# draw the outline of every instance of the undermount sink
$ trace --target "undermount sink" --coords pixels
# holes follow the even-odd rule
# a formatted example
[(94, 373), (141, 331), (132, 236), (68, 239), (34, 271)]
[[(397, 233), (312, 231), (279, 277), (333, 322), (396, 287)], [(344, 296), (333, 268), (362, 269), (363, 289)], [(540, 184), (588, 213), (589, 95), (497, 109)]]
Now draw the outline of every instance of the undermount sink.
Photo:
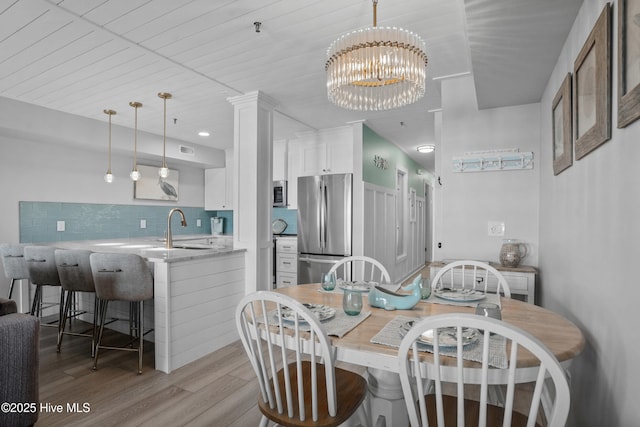
[(185, 249), (192, 249), (201, 250), (214, 249), (214, 247), (210, 245), (202, 244), (197, 244), (193, 243), (195, 244), (174, 244), (173, 246), (174, 248)]

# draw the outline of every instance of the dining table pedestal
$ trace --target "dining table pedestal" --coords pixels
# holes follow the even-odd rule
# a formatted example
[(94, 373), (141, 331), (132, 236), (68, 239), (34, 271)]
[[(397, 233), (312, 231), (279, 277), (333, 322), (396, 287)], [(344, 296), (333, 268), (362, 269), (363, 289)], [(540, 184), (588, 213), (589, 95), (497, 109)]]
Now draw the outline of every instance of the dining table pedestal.
[(370, 394), (370, 408), (372, 420), (377, 420), (380, 415), (384, 416), (386, 421), (386, 426), (408, 426), (409, 422), (408, 415), (400, 380), (399, 374), (385, 370), (373, 368), (367, 368), (367, 375), (368, 387)]

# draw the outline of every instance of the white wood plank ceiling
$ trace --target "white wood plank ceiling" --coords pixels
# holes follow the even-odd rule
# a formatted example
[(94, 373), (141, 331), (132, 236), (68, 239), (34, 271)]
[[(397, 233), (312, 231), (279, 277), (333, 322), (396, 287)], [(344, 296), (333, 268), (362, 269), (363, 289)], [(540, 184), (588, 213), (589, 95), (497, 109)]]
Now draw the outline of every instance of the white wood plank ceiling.
[[(415, 153), (415, 146), (433, 141), (433, 114), (427, 112), (440, 106), (439, 84), (430, 78), (468, 72), (474, 74), (481, 104), (491, 94), (488, 106), (534, 102), (542, 96), (540, 82), (546, 81), (564, 40), (583, 0), (465, 0), (380, 0), (378, 6), (378, 26), (399, 26), (422, 35), (427, 44), (429, 82), (425, 98), (410, 106), (386, 112), (366, 113), (343, 110), (327, 102), (324, 67), (326, 50), (331, 42), (343, 33), (372, 24), (372, 0), (0, 0), (0, 96), (106, 122), (105, 108), (118, 111), (113, 124), (133, 127), (133, 112), (129, 100), (145, 104), (139, 112), (139, 129), (162, 135), (162, 100), (157, 97), (157, 92), (172, 92), (173, 98), (167, 102), (168, 136), (190, 143), (224, 149), (233, 146), (233, 109), (226, 98), (260, 89), (278, 102), (274, 138), (290, 138), (296, 132), (344, 125), (352, 120), (366, 120), (369, 126), (398, 145), (427, 168), (432, 169), (432, 159)], [(507, 67), (523, 58), (508, 54), (524, 39), (537, 53), (538, 61), (529, 64), (526, 75), (509, 73)], [(500, 70), (500, 80), (515, 88), (504, 101), (496, 97), (493, 75)], [(207, 139), (196, 135), (201, 129), (212, 133)], [(259, 32), (255, 32), (254, 21), (263, 22)], [(542, 35), (540, 24), (547, 19)], [(556, 46), (548, 42), (555, 36)]]

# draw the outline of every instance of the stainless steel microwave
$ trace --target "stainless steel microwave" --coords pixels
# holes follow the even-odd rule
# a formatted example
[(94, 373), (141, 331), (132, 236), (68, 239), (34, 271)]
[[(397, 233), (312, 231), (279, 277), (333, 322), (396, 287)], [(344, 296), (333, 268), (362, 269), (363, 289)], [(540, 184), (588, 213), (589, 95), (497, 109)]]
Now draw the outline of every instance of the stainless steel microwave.
[(273, 181), (273, 207), (287, 207), (287, 180), (280, 180), (278, 181)]

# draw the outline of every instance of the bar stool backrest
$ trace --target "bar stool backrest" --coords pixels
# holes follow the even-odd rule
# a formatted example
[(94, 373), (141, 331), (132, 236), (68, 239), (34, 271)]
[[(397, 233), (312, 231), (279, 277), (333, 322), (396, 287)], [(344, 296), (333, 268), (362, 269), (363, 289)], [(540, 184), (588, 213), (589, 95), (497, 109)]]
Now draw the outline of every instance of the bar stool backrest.
[(91, 251), (85, 250), (58, 249), (54, 252), (59, 276), (62, 287), (67, 291), (95, 292), (95, 287), (90, 262)]
[(4, 244), (0, 244), (0, 254), (5, 274), (8, 279), (13, 279), (17, 280), (28, 279), (29, 275), (24, 256), (24, 244)]
[(55, 248), (48, 246), (25, 246), (24, 251), (24, 256), (27, 266), (31, 282), (36, 285), (61, 286), (55, 256)]
[(96, 295), (103, 300), (138, 301), (143, 301), (153, 298), (153, 276), (147, 263), (140, 255), (130, 254), (98, 253), (91, 253), (90, 262), (96, 290)]

